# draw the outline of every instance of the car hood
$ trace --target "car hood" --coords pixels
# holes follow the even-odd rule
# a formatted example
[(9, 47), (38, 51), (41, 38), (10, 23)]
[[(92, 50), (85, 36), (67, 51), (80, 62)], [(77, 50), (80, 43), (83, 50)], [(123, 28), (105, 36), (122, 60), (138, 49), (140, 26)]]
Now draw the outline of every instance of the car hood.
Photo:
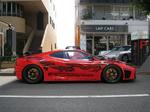
[(121, 52), (119, 51), (112, 51), (114, 52), (110, 52), (105, 55), (107, 57), (116, 57), (116, 55), (117, 55)]
[(107, 64), (105, 65), (114, 64), (120, 64), (118, 63), (125, 65), (126, 65), (126, 63), (122, 61), (114, 59), (110, 59), (112, 58), (108, 59), (105, 59), (100, 61), (101, 64)]
[(98, 54), (102, 56), (107, 54), (112, 51), (109, 50), (107, 51), (102, 51)]

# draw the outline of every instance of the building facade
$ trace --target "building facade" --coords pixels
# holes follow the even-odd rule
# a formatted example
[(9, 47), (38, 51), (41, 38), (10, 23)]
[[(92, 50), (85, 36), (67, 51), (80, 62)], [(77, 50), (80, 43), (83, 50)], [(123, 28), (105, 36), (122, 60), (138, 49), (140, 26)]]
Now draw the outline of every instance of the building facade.
[(34, 53), (39, 52), (44, 52), (52, 50), (57, 48), (56, 41), (55, 25), (56, 15), (55, 4), (54, 0), (1, 0), (0, 3), (0, 43), (1, 41), (0, 48), (1, 54), (0, 54), (2, 57), (5, 53), (4, 48), (4, 46), (7, 42), (7, 34), (6, 30), (9, 29), (9, 28), (10, 23), (13, 27), (16, 33), (16, 55), (21, 55), (24, 53), (29, 51)]
[(148, 23), (147, 18), (142, 11), (138, 9), (134, 6), (131, 4), (130, 0), (76, 0), (76, 29), (75, 43), (76, 45), (81, 47), (81, 49), (85, 50), (90, 53), (94, 55), (98, 55), (99, 52), (105, 50), (109, 50), (113, 48), (115, 46), (125, 45), (129, 45), (131, 44), (132, 34), (133, 36), (138, 33), (144, 38), (148, 38)]

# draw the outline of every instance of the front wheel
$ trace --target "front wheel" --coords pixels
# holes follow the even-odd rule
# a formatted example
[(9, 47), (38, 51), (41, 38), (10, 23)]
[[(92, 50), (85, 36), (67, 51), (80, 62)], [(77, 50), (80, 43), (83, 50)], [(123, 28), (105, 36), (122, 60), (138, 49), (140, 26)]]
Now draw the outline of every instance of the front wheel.
[(30, 65), (26, 67), (23, 71), (23, 78), (25, 82), (32, 84), (38, 83), (42, 81), (43, 79), (43, 72), (42, 71), (38, 66), (34, 65)]
[(105, 68), (104, 69), (102, 74), (102, 78), (105, 82), (110, 83), (115, 83), (120, 81), (121, 80), (122, 74), (121, 70), (118, 66), (112, 65), (110, 65)]

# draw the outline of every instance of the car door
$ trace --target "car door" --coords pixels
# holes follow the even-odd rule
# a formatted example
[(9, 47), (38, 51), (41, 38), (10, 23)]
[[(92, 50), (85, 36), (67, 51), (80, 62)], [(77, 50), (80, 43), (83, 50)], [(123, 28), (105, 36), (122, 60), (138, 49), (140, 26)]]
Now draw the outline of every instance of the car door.
[(82, 52), (74, 50), (70, 51), (68, 51), (66, 52), (68, 59), (66, 60), (64, 60), (64, 62), (66, 66), (67, 68), (68, 66), (67, 72), (66, 70), (66, 75), (65, 79), (70, 80), (97, 80), (95, 79), (99, 80), (99, 73), (101, 68), (99, 67), (101, 67), (99, 63), (99, 61), (95, 60), (90, 56)]
[(48, 72), (49, 80), (57, 80), (68, 81), (85, 80), (99, 80), (99, 76), (100, 66), (99, 61), (97, 61), (93, 59), (86, 54), (82, 52), (74, 50), (69, 50), (65, 51), (57, 52), (51, 55), (51, 57), (48, 68)]
[(56, 52), (52, 54), (50, 54), (49, 61), (47, 62), (48, 64), (48, 79), (51, 80), (66, 80), (66, 77), (68, 73), (70, 68), (67, 66), (66, 67), (66, 62), (68, 59), (67, 54), (66, 56), (66, 52), (62, 51), (57, 51), (59, 52)]

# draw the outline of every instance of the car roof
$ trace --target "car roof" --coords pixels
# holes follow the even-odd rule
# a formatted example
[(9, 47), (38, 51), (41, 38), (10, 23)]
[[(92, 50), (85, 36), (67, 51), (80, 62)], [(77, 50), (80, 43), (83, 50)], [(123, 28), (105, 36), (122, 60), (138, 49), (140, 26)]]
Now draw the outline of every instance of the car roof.
[(47, 52), (48, 53), (53, 54), (51, 53), (59, 52), (72, 51), (78, 51), (83, 52), (83, 50), (75, 49), (59, 49), (55, 50)]
[(121, 47), (123, 47), (127, 46), (128, 48), (128, 46), (131, 47), (131, 45), (124, 45)]

